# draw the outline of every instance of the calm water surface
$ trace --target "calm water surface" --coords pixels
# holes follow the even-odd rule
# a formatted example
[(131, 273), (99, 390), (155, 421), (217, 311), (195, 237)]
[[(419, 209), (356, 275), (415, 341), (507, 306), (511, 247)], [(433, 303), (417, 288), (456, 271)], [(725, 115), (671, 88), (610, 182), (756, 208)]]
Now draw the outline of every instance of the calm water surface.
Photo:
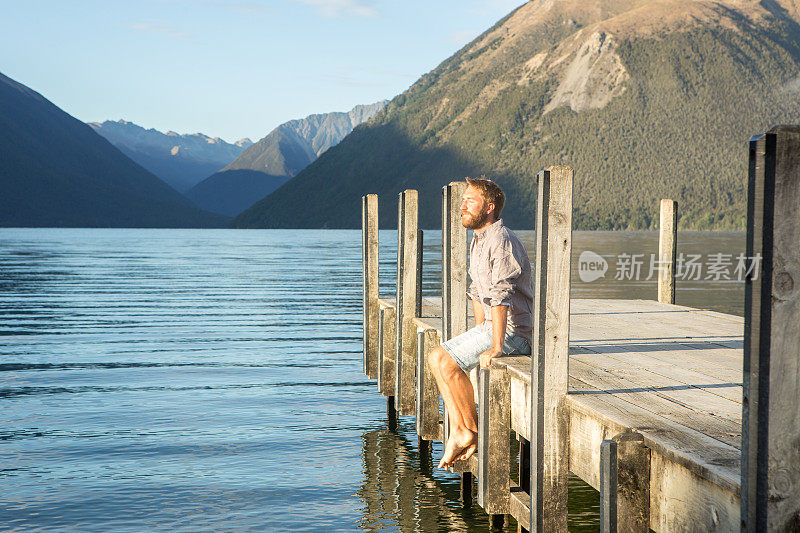
[[(397, 432), (386, 430), (385, 401), (361, 372), (361, 296), (360, 231), (65, 229), (4, 229), (0, 229), (0, 477), (0, 523), (8, 531), (71, 530), (166, 530), (463, 531), (488, 528), (487, 516), (476, 506), (465, 509), (458, 503), (458, 476), (432, 470), (430, 461), (418, 455), (412, 419), (402, 419)], [(651, 253), (657, 249), (655, 233), (575, 233), (574, 256), (591, 249), (613, 265), (604, 278), (585, 284), (573, 272), (573, 297), (655, 298), (655, 281), (613, 280), (614, 257), (622, 253)], [(743, 284), (735, 281), (699, 281), (679, 283), (678, 303), (741, 315)], [(679, 251), (740, 253), (744, 247), (743, 233), (681, 233)], [(590, 531), (597, 529), (596, 493), (574, 479), (571, 491), (571, 530)], [(439, 294), (440, 242), (438, 232), (426, 232), (424, 294)], [(385, 296), (393, 292), (396, 233), (381, 231), (381, 291)], [(532, 251), (533, 233), (522, 232), (523, 239)]]

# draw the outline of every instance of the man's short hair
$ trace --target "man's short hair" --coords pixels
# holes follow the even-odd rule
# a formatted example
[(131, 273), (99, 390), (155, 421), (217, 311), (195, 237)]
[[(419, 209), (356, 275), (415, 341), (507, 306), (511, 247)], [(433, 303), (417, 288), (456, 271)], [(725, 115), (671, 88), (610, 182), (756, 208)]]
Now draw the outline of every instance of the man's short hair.
[(472, 186), (480, 191), (485, 202), (494, 204), (495, 208), (494, 213), (495, 220), (499, 220), (505, 201), (505, 196), (501, 188), (493, 181), (485, 177), (477, 178), (473, 178), (467, 177), (466, 180), (469, 186)]

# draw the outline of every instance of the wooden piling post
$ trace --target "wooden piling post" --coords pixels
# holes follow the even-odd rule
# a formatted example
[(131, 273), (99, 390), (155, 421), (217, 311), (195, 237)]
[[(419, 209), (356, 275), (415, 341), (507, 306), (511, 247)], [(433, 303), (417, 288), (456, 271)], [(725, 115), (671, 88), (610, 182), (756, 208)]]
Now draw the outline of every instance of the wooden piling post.
[(387, 414), (388, 426), (390, 430), (396, 429), (397, 417), (394, 400), (395, 344), (395, 307), (380, 305), (378, 369), (378, 389), (387, 399)]
[(489, 369), (482, 369), (479, 374), (478, 461), (478, 503), (489, 515), (502, 515), (510, 512), (510, 443), (509, 439), (511, 414), (510, 381), (507, 369), (494, 365)]
[(617, 443), (613, 440), (606, 439), (602, 441), (601, 446), (600, 469), (600, 533), (617, 533), (617, 477), (618, 473), (617, 454)]
[[(741, 515), (742, 531), (800, 531), (800, 385), (800, 359), (797, 354), (800, 343), (800, 291), (794, 281), (800, 279), (800, 126), (779, 126), (750, 140), (748, 198), (747, 255), (753, 268), (745, 277), (745, 307), (741, 499)], [(759, 270), (752, 258), (759, 258), (761, 265)]]
[(416, 393), (417, 398), (416, 413), (416, 423), (417, 433), (420, 438), (429, 441), (439, 439), (439, 393), (433, 376), (427, 362), (428, 354), (440, 344), (440, 335), (436, 329), (429, 328), (418, 331), (418, 347)]
[[(531, 479), (530, 464), (531, 453), (530, 448), (530, 443), (527, 438), (518, 434), (519, 444), (518, 464), (519, 468), (518, 473), (519, 485), (519, 489), (524, 492), (530, 494), (530, 483)], [(520, 523), (518, 523), (517, 533), (529, 533), (529, 530)]]
[(473, 495), (473, 484), (474, 480), (472, 472), (469, 471), (461, 473), (460, 488), (460, 498), (464, 507), (469, 507), (472, 505)]
[(670, 199), (662, 199), (660, 205), (660, 219), (659, 252), (658, 258), (660, 267), (658, 271), (658, 302), (675, 304), (675, 273), (677, 238), (677, 202)]
[(466, 331), (467, 326), (467, 229), (461, 224), (461, 214), (460, 210), (463, 194), (467, 187), (466, 182), (452, 182), (442, 189), (443, 197), (442, 220), (442, 245), (443, 249), (442, 260), (442, 291), (443, 321), (442, 340), (446, 341)]
[(379, 295), (378, 258), (378, 196), (374, 194), (369, 194), (362, 197), (362, 262), (363, 284), (363, 371), (371, 379), (377, 379), (377, 363), (379, 318), (378, 299)]
[(650, 451), (644, 444), (644, 436), (635, 432), (625, 432), (601, 443), (600, 466), (600, 531), (604, 533), (613, 533), (617, 531), (628, 533), (645, 533), (649, 532), (650, 488)]
[(380, 313), (380, 320), (378, 366), (378, 390), (385, 396), (394, 396), (395, 368), (395, 328), (396, 314), (394, 308), (381, 306)]
[[(467, 187), (466, 182), (452, 182), (442, 188), (442, 338), (442, 342), (467, 331), (467, 231), (461, 223), (461, 215), (460, 210), (463, 194)], [(470, 472), (462, 473), (462, 500), (465, 492), (469, 490), (471, 500), (472, 477)], [(449, 436), (449, 418), (445, 407), (443, 415), (443, 439), (446, 443)]]
[(626, 432), (617, 435), (612, 439), (616, 443), (617, 463), (617, 506), (616, 517), (618, 530), (627, 533), (648, 533), (650, 528), (650, 451), (644, 443), (644, 437), (640, 433), (632, 432)]
[(536, 224), (536, 250), (534, 266), (535, 289), (533, 312), (533, 335), (531, 365), (531, 483), (530, 530), (540, 532), (567, 532), (567, 490), (569, 459), (569, 416), (565, 405), (568, 383), (569, 306), (573, 170), (567, 166), (553, 166), (538, 174), (539, 189)]
[(416, 327), (413, 322), (418, 308), (417, 300), (418, 294), (417, 286), (419, 282), (417, 265), (418, 257), (418, 191), (408, 189), (399, 194), (398, 215), (398, 251), (396, 305), (396, 347), (395, 370), (395, 401), (399, 415), (413, 415), (415, 410)]
[(417, 235), (417, 249), (416, 266), (417, 274), (416, 274), (415, 317), (422, 317), (422, 291), (423, 269), (424, 237), (424, 230), (418, 230)]

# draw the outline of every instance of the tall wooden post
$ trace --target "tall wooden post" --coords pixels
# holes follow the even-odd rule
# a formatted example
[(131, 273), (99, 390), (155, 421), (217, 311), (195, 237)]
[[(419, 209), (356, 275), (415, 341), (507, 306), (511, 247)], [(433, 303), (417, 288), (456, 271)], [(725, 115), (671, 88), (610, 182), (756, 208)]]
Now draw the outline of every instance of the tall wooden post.
[(378, 196), (374, 194), (369, 194), (362, 197), (362, 262), (363, 284), (363, 371), (371, 379), (377, 379), (378, 330), (379, 326), (379, 314), (378, 299), (379, 295), (378, 260)]
[(399, 195), (398, 216), (398, 255), (397, 270), (396, 315), (395, 400), (398, 413), (402, 415), (413, 415), (415, 411), (415, 375), (416, 353), (416, 327), (413, 321), (419, 307), (417, 302), (418, 294), (417, 286), (419, 282), (417, 265), (418, 257), (418, 192), (414, 190), (405, 190)]
[(536, 252), (534, 264), (534, 290), (531, 386), (531, 505), (530, 530), (540, 532), (567, 532), (567, 482), (569, 462), (569, 419), (565, 403), (568, 385), (568, 362), (570, 266), (572, 227), (572, 200), (573, 170), (567, 166), (553, 166), (538, 174), (539, 188), (536, 225)]
[[(443, 322), (442, 331), (442, 342), (467, 331), (467, 231), (461, 223), (461, 206), (463, 194), (467, 187), (466, 182), (452, 182), (442, 188), (442, 315)], [(470, 502), (472, 498), (472, 474), (464, 471), (461, 475), (461, 497), (464, 502)], [(447, 412), (445, 408), (443, 435), (445, 443), (449, 436), (449, 421)]]
[(466, 182), (452, 182), (442, 189), (443, 197), (442, 222), (442, 244), (443, 248), (442, 263), (443, 272), (442, 279), (443, 329), (443, 342), (466, 331), (467, 323), (467, 231), (461, 223), (461, 210), (462, 196), (467, 186)]
[(658, 271), (658, 302), (675, 304), (675, 274), (677, 235), (677, 202), (669, 199), (662, 199), (660, 205), (660, 220), (659, 253), (658, 259), (660, 267)]
[[(794, 279), (800, 280), (800, 126), (779, 126), (751, 139), (749, 155), (747, 254), (754, 269), (745, 277), (745, 320), (744, 345), (741, 513), (742, 531), (800, 531), (800, 384), (800, 293)], [(760, 271), (755, 266), (758, 256), (761, 263)]]

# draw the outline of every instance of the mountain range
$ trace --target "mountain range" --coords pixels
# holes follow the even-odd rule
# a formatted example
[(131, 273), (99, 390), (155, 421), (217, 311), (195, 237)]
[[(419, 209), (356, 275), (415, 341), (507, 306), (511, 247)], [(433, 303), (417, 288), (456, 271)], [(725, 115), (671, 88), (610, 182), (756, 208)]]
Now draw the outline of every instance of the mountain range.
[(288, 121), (280, 125), (259, 141), (248, 148), (232, 162), (195, 186), (185, 194), (199, 206), (213, 212), (234, 216), (269, 194), (292, 178), (330, 148), (347, 136), (355, 127), (371, 118), (385, 106), (388, 101), (382, 101), (367, 105), (358, 105), (348, 112), (335, 112), (311, 115), (302, 119)]
[(397, 194), (407, 187), (420, 190), (421, 226), (434, 228), (440, 225), (440, 186), (465, 176), (487, 175), (503, 185), (508, 197), (504, 217), (511, 227), (530, 228), (533, 224), (537, 172), (550, 165), (567, 164), (575, 168), (574, 221), (576, 229), (648, 229), (658, 225), (658, 202), (662, 197), (678, 200), (681, 229), (743, 229), (745, 217), (748, 138), (778, 123), (800, 123), (800, 1), (794, 0), (535, 0), (522, 5), (393, 99), (376, 117), (359, 127), (276, 191), (235, 218), (233, 227), (357, 228), (360, 224), (360, 196), (379, 193), (381, 227), (395, 227)]
[(0, 226), (69, 227), (222, 227), (229, 221), (226, 217), (202, 211), (178, 192), (133, 161), (87, 125), (71, 116), (28, 87), (0, 74), (0, 222)]
[(253, 144), (250, 139), (244, 138), (232, 144), (226, 142), (218, 137), (212, 138), (201, 133), (191, 134), (179, 134), (173, 131), (163, 133), (155, 129), (146, 129), (132, 122), (123, 120), (113, 121), (107, 120), (103, 122), (90, 122), (89, 126), (136, 162), (163, 180), (178, 191), (184, 193), (210, 175), (229, 164), (247, 148)]

